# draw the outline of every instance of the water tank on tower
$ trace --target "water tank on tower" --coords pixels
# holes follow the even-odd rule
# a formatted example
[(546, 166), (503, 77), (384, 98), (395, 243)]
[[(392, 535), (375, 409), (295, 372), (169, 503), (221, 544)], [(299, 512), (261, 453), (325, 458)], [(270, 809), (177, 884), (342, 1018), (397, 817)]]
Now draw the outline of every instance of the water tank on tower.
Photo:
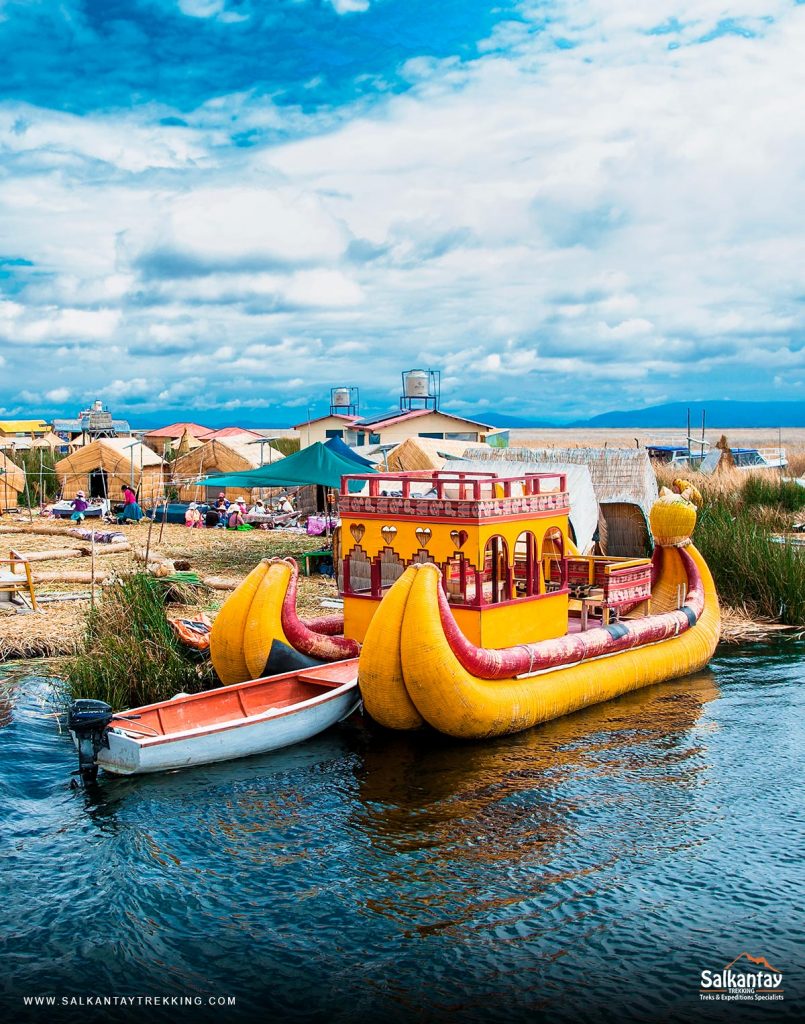
[(359, 389), (356, 387), (349, 387), (344, 386), (340, 387), (331, 388), (330, 395), (330, 415), (353, 416), (357, 416), (359, 408)]
[(400, 410), (408, 411), (419, 409), (438, 409), (440, 394), (440, 370), (413, 369), (402, 373), (402, 394), (400, 400)]

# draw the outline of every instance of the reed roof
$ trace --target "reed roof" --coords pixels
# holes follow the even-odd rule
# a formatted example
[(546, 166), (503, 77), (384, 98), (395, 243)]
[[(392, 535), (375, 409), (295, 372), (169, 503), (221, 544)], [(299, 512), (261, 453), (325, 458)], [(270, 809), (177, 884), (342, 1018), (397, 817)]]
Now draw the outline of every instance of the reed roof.
[(18, 492), (22, 492), (25, 488), (26, 477), (25, 471), (14, 463), (11, 459), (0, 451), (0, 489), (7, 486)]
[(405, 472), (419, 470), (442, 469), (451, 458), (461, 458), (469, 446), (467, 441), (445, 440), (416, 437), (411, 437), (406, 439), (389, 452), (387, 459), (390, 472)]
[(71, 454), (56, 463), (55, 470), (60, 477), (83, 474), (99, 468), (113, 474), (129, 474), (133, 470), (137, 473), (140, 468), (160, 468), (165, 464), (163, 459), (152, 450), (140, 442), (134, 442), (129, 438), (101, 438), (74, 450)]
[(588, 468), (597, 500), (601, 503), (621, 503), (638, 505), (646, 516), (658, 495), (657, 480), (646, 450), (635, 448), (520, 448), (496, 449), (486, 446), (475, 446), (470, 457), (493, 461), (556, 463), (583, 465)]
[(214, 439), (191, 451), (178, 457), (173, 464), (173, 474), (175, 478), (195, 479), (211, 472), (220, 473), (229, 473), (258, 468), (261, 464), (261, 447), (267, 464), (279, 461), (283, 458), (282, 454), (267, 444), (252, 443), (243, 437), (227, 437), (222, 439)]

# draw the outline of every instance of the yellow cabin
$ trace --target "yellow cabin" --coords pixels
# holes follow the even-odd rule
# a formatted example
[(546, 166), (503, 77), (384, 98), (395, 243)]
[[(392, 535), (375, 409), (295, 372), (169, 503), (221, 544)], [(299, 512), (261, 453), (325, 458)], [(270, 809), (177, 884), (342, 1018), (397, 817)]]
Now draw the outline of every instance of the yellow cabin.
[[(344, 603), (345, 635), (362, 642), (369, 624), (384, 595), (412, 562), (434, 562), (442, 571), (442, 584), (456, 620), (467, 639), (478, 646), (496, 648), (565, 636), (568, 629), (568, 584), (567, 559), (569, 498), (563, 473), (530, 473), (504, 479), (488, 472), (427, 471), (344, 477), (339, 498), (343, 553), (340, 580)], [(349, 493), (350, 480), (361, 483), (364, 494)]]

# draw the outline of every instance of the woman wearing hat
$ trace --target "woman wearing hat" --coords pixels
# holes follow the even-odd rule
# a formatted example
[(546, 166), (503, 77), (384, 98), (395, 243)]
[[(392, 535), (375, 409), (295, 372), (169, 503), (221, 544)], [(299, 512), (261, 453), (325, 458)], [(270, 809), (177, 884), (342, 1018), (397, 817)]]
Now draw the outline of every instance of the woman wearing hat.
[(239, 497), (235, 503), (230, 506), (227, 524), (228, 529), (243, 531), (249, 531), (254, 528), (244, 520), (247, 513), (247, 505), (244, 497)]
[(73, 512), (70, 517), (72, 521), (81, 522), (86, 518), (85, 513), (89, 506), (86, 500), (84, 490), (79, 490), (75, 498), (72, 502)]
[(197, 503), (191, 501), (185, 513), (185, 525), (190, 528), (203, 528), (203, 522), (201, 512), (199, 511)]

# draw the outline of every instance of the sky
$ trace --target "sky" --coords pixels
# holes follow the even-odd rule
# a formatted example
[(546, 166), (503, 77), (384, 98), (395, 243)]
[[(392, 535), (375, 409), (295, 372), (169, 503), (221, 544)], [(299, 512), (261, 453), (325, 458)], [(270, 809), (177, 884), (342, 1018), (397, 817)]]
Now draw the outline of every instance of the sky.
[(397, 408), (401, 371), (418, 366), (442, 371), (442, 408), (493, 423), (495, 411), (530, 420), (571, 419), (684, 399), (799, 400), (805, 399), (805, 7), (790, 0), (555, 0), (83, 0), (0, 0), (0, 417), (74, 415), (97, 397), (140, 426), (184, 419), (281, 427), (327, 411), (331, 386), (358, 385), (363, 413)]

